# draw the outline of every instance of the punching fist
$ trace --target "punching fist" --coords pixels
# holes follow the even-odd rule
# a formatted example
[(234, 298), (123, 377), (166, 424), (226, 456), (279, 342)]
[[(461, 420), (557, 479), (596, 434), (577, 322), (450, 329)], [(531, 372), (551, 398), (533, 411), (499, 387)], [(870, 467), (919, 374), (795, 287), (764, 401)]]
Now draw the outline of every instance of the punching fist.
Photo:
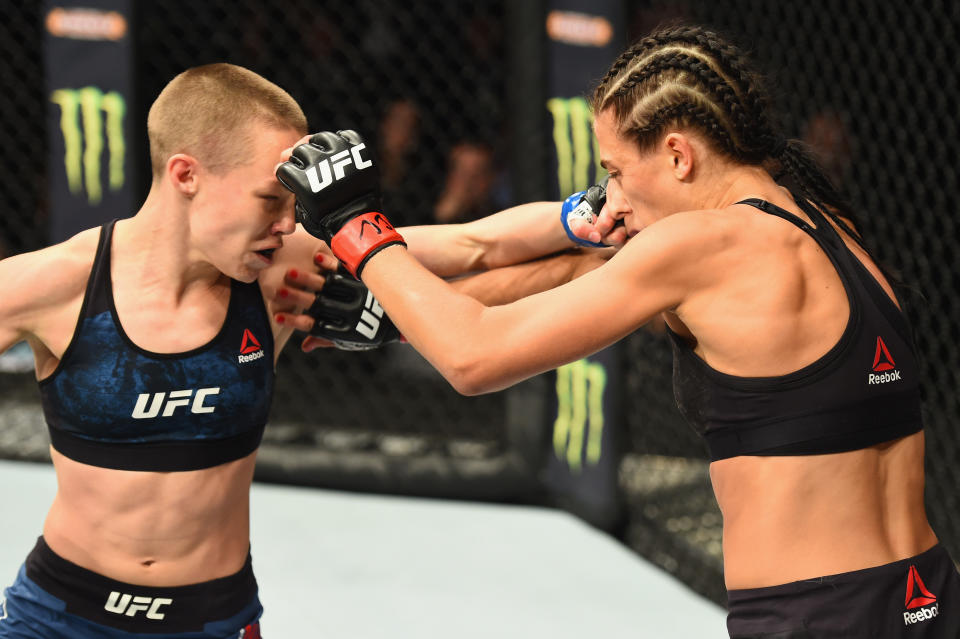
[(332, 273), (326, 276), (326, 283), (317, 295), (316, 302), (305, 312), (316, 320), (310, 335), (330, 341), (338, 349), (360, 351), (374, 349), (384, 344), (402, 340), (399, 331), (386, 314), (372, 293), (360, 282), (348, 275), (341, 273)]
[(577, 244), (582, 246), (597, 247), (604, 247), (608, 245), (599, 242), (595, 242), (579, 237), (571, 227), (579, 221), (591, 225), (595, 223), (606, 201), (607, 184), (610, 177), (606, 177), (597, 184), (590, 187), (585, 191), (575, 193), (564, 200), (561, 210), (561, 223), (569, 238)]
[(334, 132), (325, 131), (313, 135), (308, 143), (297, 146), (293, 151), (289, 160), (279, 166), (276, 173), (278, 180), (296, 196), (297, 219), (309, 233), (326, 241), (337, 258), (357, 277), (368, 259), (384, 247), (395, 244), (404, 244), (403, 239), (381, 212), (379, 173), (372, 156), (359, 134), (351, 130)]

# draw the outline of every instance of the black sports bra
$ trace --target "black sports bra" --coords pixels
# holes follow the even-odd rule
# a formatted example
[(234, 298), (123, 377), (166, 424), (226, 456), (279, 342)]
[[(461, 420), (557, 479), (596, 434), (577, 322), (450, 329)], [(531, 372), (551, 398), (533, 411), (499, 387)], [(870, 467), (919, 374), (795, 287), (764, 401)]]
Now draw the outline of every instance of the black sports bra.
[(210, 467), (247, 456), (259, 446), (269, 410), (274, 386), (273, 337), (259, 285), (232, 281), (227, 315), (219, 334), (205, 345), (184, 353), (162, 354), (142, 350), (127, 337), (117, 317), (110, 274), (112, 223), (104, 225), (75, 333), (55, 372), (40, 382), (41, 400), (53, 447), (69, 458), (87, 464), (121, 470), (152, 471), (186, 471)]
[(922, 430), (919, 370), (907, 320), (876, 280), (845, 245), (839, 234), (818, 209), (797, 197), (798, 204), (816, 226), (766, 201), (751, 199), (740, 202), (793, 223), (817, 241), (836, 268), (849, 299), (850, 315), (845, 332), (830, 351), (807, 367), (783, 376), (750, 378), (727, 375), (708, 366), (681, 337), (670, 331), (674, 352), (674, 391), (677, 404), (686, 419), (705, 438), (712, 461), (743, 455), (798, 455), (831, 453), (860, 449)]

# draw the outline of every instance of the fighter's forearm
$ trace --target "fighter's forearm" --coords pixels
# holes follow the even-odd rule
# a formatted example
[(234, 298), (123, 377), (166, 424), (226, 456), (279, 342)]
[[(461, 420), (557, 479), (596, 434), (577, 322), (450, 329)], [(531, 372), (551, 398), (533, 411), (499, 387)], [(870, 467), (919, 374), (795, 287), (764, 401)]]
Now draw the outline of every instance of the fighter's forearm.
[(563, 284), (603, 264), (612, 254), (611, 250), (574, 250), (519, 264), (497, 268), (456, 279), (450, 282), (457, 290), (476, 299), (487, 306), (501, 305)]
[(453, 277), (480, 270), (485, 270), (522, 263), (570, 248), (572, 244), (559, 222), (560, 202), (535, 202), (517, 206), (472, 222), (461, 224), (418, 226), (399, 229), (405, 240), (412, 255), (432, 272), (443, 277)]

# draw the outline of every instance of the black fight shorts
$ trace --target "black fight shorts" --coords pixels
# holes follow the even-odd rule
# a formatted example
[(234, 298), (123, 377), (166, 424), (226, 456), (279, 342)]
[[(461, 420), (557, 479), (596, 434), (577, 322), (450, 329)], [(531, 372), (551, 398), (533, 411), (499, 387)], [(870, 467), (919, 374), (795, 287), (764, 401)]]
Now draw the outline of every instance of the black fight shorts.
[(261, 637), (259, 622), (262, 611), (250, 557), (239, 573), (219, 579), (178, 587), (146, 587), (115, 581), (74, 564), (54, 553), (41, 536), (19, 572), (16, 581), (0, 598), (0, 639), (174, 639), (257, 639)]
[(960, 576), (948, 552), (939, 544), (920, 555), (877, 567), (769, 587), (728, 591), (728, 629), (731, 639), (960, 639)]

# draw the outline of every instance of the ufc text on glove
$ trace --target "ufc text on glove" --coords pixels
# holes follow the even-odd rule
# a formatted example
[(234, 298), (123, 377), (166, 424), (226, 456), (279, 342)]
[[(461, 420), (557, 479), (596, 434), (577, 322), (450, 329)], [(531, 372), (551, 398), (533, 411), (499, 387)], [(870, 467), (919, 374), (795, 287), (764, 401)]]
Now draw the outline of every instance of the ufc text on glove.
[(326, 275), (326, 283), (317, 295), (314, 304), (305, 312), (316, 320), (310, 334), (331, 341), (338, 349), (359, 351), (374, 349), (384, 344), (403, 340), (400, 333), (370, 291), (360, 282), (348, 275), (333, 273)]
[(326, 241), (335, 255), (354, 277), (358, 277), (368, 259), (380, 250), (394, 244), (406, 245), (402, 237), (382, 213), (379, 184), (379, 172), (371, 153), (358, 133), (350, 129), (336, 132), (325, 131), (313, 135), (307, 143), (296, 146), (289, 160), (278, 167), (277, 178), (287, 188), (295, 194), (297, 217), (309, 233)]

